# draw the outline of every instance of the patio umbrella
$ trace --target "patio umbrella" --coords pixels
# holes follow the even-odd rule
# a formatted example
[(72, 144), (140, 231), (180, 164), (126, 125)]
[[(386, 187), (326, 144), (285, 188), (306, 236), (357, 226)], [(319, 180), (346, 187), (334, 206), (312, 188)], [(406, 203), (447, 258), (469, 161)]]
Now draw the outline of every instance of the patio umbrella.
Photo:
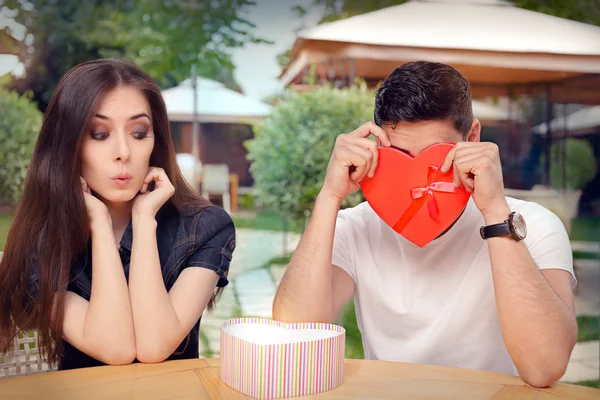
[[(271, 110), (271, 106), (228, 88), (220, 82), (204, 78), (197, 78), (197, 94), (198, 98), (197, 113), (199, 122), (228, 123), (252, 123), (268, 115)], [(177, 86), (163, 91), (162, 94), (166, 104), (168, 116), (171, 121), (184, 122), (191, 122), (194, 117), (194, 91), (191, 79), (187, 79)]]

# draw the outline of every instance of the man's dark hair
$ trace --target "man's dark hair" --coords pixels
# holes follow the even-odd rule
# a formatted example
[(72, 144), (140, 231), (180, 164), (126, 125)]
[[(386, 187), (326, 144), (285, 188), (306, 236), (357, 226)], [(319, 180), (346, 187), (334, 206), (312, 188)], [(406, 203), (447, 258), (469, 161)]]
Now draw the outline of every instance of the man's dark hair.
[(385, 123), (412, 122), (439, 120), (446, 120), (451, 121), (456, 129), (466, 137), (470, 129), (473, 119), (470, 85), (467, 79), (456, 69), (448, 65), (434, 62), (420, 61), (403, 64), (396, 68), (385, 80), (377, 92), (375, 101), (374, 118), (376, 124), (380, 126)]

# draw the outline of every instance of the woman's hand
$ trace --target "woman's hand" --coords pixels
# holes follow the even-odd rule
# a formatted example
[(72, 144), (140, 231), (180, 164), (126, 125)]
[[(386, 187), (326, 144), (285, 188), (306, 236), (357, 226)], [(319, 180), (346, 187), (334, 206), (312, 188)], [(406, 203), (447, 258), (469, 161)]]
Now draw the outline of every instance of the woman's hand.
[(111, 220), (110, 215), (106, 206), (101, 200), (95, 197), (92, 193), (90, 188), (84, 178), (80, 176), (81, 188), (83, 193), (88, 215), (90, 221), (90, 225), (98, 221), (108, 221), (110, 224)]
[[(150, 167), (149, 171), (144, 180), (139, 194), (134, 198), (132, 212), (133, 215), (145, 215), (154, 218), (159, 209), (173, 196), (175, 189), (163, 169), (156, 167)], [(155, 183), (155, 187), (153, 191), (148, 191), (148, 187), (152, 181)]]

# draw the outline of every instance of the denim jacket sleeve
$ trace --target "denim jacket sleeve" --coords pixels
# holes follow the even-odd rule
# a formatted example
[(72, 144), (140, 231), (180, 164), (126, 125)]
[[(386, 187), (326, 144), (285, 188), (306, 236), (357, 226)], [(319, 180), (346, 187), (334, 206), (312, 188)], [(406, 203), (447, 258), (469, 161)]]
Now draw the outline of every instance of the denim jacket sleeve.
[(187, 262), (182, 269), (189, 267), (197, 267), (206, 268), (214, 271), (220, 276), (216, 287), (225, 287), (228, 283), (227, 275), (235, 246), (235, 228), (232, 220), (225, 210), (215, 206), (211, 206), (196, 216), (197, 220), (193, 225), (192, 233), (195, 237), (192, 254)]

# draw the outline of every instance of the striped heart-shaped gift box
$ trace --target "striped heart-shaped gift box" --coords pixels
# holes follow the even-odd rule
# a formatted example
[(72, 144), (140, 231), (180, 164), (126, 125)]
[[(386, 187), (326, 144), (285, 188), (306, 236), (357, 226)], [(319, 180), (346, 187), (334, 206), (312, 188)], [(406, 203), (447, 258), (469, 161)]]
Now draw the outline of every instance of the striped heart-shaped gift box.
[(343, 374), (345, 339), (345, 328), (333, 324), (317, 323), (303, 323), (289, 324), (261, 318), (240, 318), (227, 321), (221, 325), (220, 378), (232, 388), (246, 395), (259, 399), (271, 399), (306, 395), (331, 390), (341, 385), (343, 381)]

